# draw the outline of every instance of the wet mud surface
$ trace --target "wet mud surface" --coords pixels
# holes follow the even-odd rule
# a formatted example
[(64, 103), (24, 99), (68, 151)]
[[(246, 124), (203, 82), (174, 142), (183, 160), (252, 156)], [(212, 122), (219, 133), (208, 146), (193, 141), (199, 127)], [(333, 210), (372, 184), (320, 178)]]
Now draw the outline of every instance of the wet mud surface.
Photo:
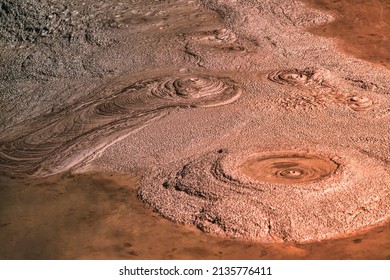
[[(390, 215), (390, 154), (388, 149), (390, 108), (389, 70), (341, 52), (333, 41), (310, 33), (307, 29), (327, 27), (337, 23), (337, 14), (321, 12), (300, 1), (281, 0), (259, 1), (178, 0), (166, 1), (85, 1), (81, 8), (75, 0), (64, 6), (49, 0), (20, 2), (9, 0), (0, 9), (5, 24), (0, 26), (0, 111), (0, 132), (1, 215), (0, 240), (5, 244), (0, 255), (4, 259), (25, 258), (114, 258), (146, 259), (195, 258), (227, 259), (232, 258), (352, 258), (389, 258), (388, 222)], [(42, 11), (35, 17), (25, 9)]]
[(339, 166), (340, 165), (330, 159), (324, 158), (316, 155), (287, 153), (278, 153), (274, 154), (267, 154), (254, 156), (243, 163), (240, 167), (244, 174), (256, 180), (261, 181), (290, 184), (316, 181), (329, 176), (336, 172)]
[(310, 29), (310, 31), (317, 35), (333, 38), (337, 38), (339, 46), (341, 49), (358, 57), (375, 63), (390, 68), (390, 40), (388, 32), (390, 25), (390, 3), (386, 0), (368, 0), (362, 1), (344, 0), (340, 1), (318, 0), (303, 0), (314, 7), (333, 13), (337, 19), (331, 24), (327, 24), (323, 26)]
[(189, 227), (178, 225), (161, 218), (158, 214), (144, 207), (143, 203), (137, 198), (136, 182), (137, 178), (133, 176), (114, 173), (74, 175), (66, 174), (38, 179), (12, 179), (1, 176), (0, 200), (1, 204), (0, 237), (2, 244), (0, 251), (0, 259), (386, 259), (390, 257), (389, 237), (390, 226), (381, 226), (349, 237), (317, 243), (299, 244), (262, 244), (222, 238), (216, 238)]

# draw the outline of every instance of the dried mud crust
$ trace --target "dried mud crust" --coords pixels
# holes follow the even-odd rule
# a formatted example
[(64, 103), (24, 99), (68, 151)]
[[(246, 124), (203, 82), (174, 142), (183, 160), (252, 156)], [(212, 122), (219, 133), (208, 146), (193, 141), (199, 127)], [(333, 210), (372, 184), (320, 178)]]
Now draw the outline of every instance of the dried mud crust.
[(210, 107), (224, 105), (235, 101), (241, 95), (241, 89), (231, 78), (201, 73), (181, 73), (177, 72), (160, 74), (146, 72), (138, 75), (144, 77), (140, 80), (135, 80), (134, 75), (126, 75), (116, 79), (95, 93), (95, 99), (63, 110), (60, 114), (56, 115), (45, 116), (36, 120), (35, 124), (30, 124), (30, 131), (26, 132), (20, 129), (21, 134), (15, 139), (6, 139), (0, 140), (0, 164), (2, 171), (11, 174), (49, 175), (64, 171), (94, 155), (108, 146), (133, 132), (166, 115), (171, 109), (180, 108)]
[[(390, 213), (390, 174), (385, 164), (355, 150), (339, 149), (337, 153), (330, 154), (321, 150), (302, 150), (270, 148), (266, 150), (262, 149), (236, 150), (222, 150), (210, 152), (196, 158), (174, 163), (153, 172), (148, 177), (141, 180), (139, 192), (140, 198), (168, 219), (179, 223), (192, 224), (204, 231), (216, 235), (266, 242), (282, 242), (286, 241), (303, 242), (313, 241), (343, 236), (385, 220), (389, 217)], [(248, 160), (267, 158), (267, 165), (251, 166), (257, 169), (263, 176), (249, 176), (242, 168)], [(298, 180), (291, 174), (298, 171), (300, 172)], [(315, 161), (316, 165), (308, 164), (308, 161)]]
[(95, 34), (104, 29), (111, 27), (118, 27), (118, 23), (114, 19), (114, 15), (124, 8), (123, 5), (110, 5), (106, 4), (102, 1), (86, 1), (82, 3), (78, 1), (31, 0), (19, 1), (21, 0), (3, 0), (0, 5), (0, 42), (14, 43), (51, 41), (50, 40), (63, 38), (69, 41), (74, 40), (82, 40), (92, 42)]

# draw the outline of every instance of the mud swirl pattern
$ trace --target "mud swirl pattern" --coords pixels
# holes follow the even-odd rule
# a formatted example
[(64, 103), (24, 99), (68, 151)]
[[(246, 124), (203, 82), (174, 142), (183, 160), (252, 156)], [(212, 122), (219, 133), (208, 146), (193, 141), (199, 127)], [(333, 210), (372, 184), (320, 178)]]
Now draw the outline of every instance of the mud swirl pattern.
[(316, 83), (320, 83), (321, 79), (319, 73), (312, 69), (305, 69), (303, 70), (293, 69), (291, 70), (279, 70), (271, 72), (267, 76), (269, 80), (280, 84), (287, 85), (303, 85)]
[(283, 242), (287, 241), (304, 242), (343, 236), (385, 220), (390, 217), (390, 175), (384, 163), (352, 149), (337, 148), (337, 153), (331, 154), (324, 150), (315, 150), (307, 151), (252, 148), (245, 150), (220, 150), (207, 153), (196, 158), (188, 159), (158, 167), (140, 182), (139, 197), (165, 217), (175, 222), (194, 225), (203, 231), (214, 235), (266, 242)]
[(296, 69), (271, 71), (267, 75), (267, 79), (275, 83), (283, 85), (295, 86), (297, 90), (289, 92), (288, 96), (278, 101), (279, 105), (286, 110), (297, 109), (311, 109), (325, 108), (336, 105), (358, 112), (373, 111), (379, 103), (387, 104), (388, 100), (382, 100), (385, 102), (379, 102), (380, 96), (376, 94), (373, 99), (373, 94), (366, 93), (362, 95), (358, 93), (354, 93), (355, 89), (345, 81), (345, 78), (341, 78), (331, 71), (324, 69), (307, 68), (302, 70)]
[(279, 183), (292, 184), (317, 181), (334, 174), (338, 167), (338, 164), (330, 159), (314, 155), (300, 154), (287, 154), (279, 153), (277, 154), (268, 154), (257, 156), (247, 160), (241, 167), (242, 172), (248, 176), (256, 180), (274, 183)]
[(352, 96), (347, 99), (347, 103), (350, 108), (355, 111), (366, 111), (371, 109), (373, 105), (373, 101), (367, 97), (363, 96)]
[(94, 156), (108, 146), (155, 120), (164, 116), (173, 108), (211, 107), (227, 104), (237, 99), (241, 93), (239, 86), (232, 80), (226, 77), (218, 77), (202, 74), (187, 73), (185, 74), (163, 75), (134, 81), (132, 76), (126, 76), (116, 80), (104, 87), (101, 91), (96, 93), (95, 101), (87, 102), (82, 102), (73, 108), (69, 108), (55, 116), (48, 118), (43, 117), (29, 123), (26, 127), (31, 127), (31, 131), (21, 135), (12, 140), (0, 141), (0, 166), (2, 171), (8, 174), (23, 174), (48, 175), (66, 170), (90, 157)]

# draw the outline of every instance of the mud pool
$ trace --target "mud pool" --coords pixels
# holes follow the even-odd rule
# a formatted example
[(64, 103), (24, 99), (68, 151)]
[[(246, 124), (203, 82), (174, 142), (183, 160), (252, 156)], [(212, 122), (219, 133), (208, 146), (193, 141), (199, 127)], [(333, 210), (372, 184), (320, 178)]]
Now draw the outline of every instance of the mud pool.
[(244, 1), (227, 0), (111, 1), (73, 0), (66, 4), (50, 0), (20, 2), (7, 0), (1, 5), (0, 48), (0, 225), (0, 259), (390, 259), (390, 155), (388, 144), (390, 139), (389, 12), (388, 1), (344, 1), (308, 0), (304, 2), (294, 0)]

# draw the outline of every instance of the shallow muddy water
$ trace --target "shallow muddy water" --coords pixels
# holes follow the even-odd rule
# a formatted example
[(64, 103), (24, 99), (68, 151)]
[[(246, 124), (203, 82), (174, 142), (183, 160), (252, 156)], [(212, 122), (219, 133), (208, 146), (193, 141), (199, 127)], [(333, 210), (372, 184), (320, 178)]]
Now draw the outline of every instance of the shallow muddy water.
[(135, 176), (120, 174), (84, 174), (78, 175), (65, 174), (39, 179), (13, 179), (0, 177), (0, 243), (0, 259), (390, 259), (390, 224), (384, 225), (350, 237), (307, 244), (263, 244), (218, 238), (204, 234), (196, 228), (175, 224), (162, 218), (144, 205), (137, 197), (137, 180)]
[(314, 7), (331, 12), (336, 16), (336, 21), (330, 24), (312, 28), (309, 30), (314, 34), (326, 37), (332, 37), (337, 38), (339, 47), (343, 50), (359, 58), (379, 64), (384, 66), (390, 69), (390, 2), (387, 0), (340, 0), (336, 1), (330, 0), (303, 0)]

